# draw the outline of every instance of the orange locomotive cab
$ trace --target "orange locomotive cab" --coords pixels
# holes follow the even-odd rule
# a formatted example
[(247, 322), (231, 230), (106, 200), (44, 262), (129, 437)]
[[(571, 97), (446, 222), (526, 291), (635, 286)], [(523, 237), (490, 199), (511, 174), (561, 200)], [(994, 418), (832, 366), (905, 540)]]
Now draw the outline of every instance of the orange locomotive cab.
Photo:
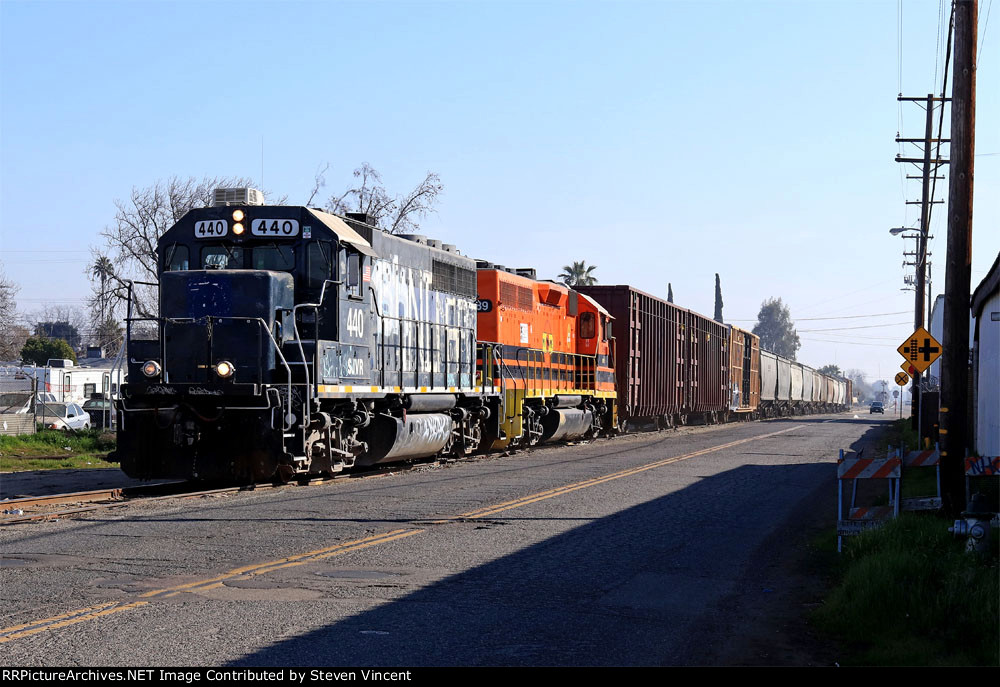
[(478, 294), (477, 337), (483, 350), (479, 372), (484, 383), (501, 391), (502, 405), (495, 437), (484, 438), (483, 445), (498, 448), (533, 445), (542, 442), (594, 436), (609, 432), (617, 426), (610, 314), (593, 300), (563, 285), (534, 279), (534, 270), (508, 271), (489, 266), (477, 270)]

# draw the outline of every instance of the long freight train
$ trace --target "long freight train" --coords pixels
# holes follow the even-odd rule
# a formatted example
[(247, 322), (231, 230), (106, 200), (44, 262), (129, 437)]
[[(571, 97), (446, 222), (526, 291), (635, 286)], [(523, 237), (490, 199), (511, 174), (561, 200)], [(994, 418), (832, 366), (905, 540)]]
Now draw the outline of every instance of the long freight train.
[(637, 424), (674, 425), (691, 421), (717, 422), (845, 408), (850, 384), (760, 350), (758, 337), (625, 286), (573, 288), (537, 279), (533, 269), (512, 270), (461, 255), (454, 247), (416, 235), (392, 236), (369, 224), (365, 215), (349, 213), (343, 217), (306, 207), (261, 205), (253, 189), (218, 189), (214, 206), (191, 210), (158, 240), (158, 317), (127, 317), (127, 381), (117, 402), (118, 445), (115, 457), (129, 477), (238, 481), (286, 480), (388, 462), (529, 446), (542, 442), (610, 435)]

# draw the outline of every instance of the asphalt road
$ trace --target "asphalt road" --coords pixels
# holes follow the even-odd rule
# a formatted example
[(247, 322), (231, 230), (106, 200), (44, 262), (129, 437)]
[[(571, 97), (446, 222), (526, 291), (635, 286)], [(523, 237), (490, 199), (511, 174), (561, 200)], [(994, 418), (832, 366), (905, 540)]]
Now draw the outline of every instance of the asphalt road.
[(75, 519), (0, 528), (0, 602), (0, 660), (4, 666), (108, 665), (363, 666), (475, 665), (704, 665), (712, 645), (748, 619), (734, 618), (726, 604), (749, 567), (767, 559), (773, 536), (802, 504), (835, 487), (837, 449), (863, 447), (889, 419), (849, 413), (638, 435), (437, 466), (319, 486), (140, 504)]

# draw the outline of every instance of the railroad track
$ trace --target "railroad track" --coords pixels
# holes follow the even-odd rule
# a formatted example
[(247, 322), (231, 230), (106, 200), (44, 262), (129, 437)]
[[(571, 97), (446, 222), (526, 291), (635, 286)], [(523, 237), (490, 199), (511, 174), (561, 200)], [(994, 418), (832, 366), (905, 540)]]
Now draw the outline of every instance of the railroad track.
[(120, 507), (124, 507), (137, 500), (146, 502), (165, 499), (193, 497), (219, 492), (237, 491), (243, 487), (234, 487), (211, 490), (192, 490), (190, 483), (161, 483), (136, 487), (75, 492), (33, 497), (26, 497), (2, 501), (3, 513), (0, 517), (0, 526), (39, 520), (52, 519), (98, 510)]
[[(397, 463), (385, 466), (376, 466), (360, 472), (341, 473), (329, 478), (315, 478), (300, 482), (280, 483), (264, 483), (208, 489), (197, 489), (199, 485), (188, 482), (167, 482), (131, 487), (67, 493), (45, 496), (20, 498), (1, 501), (0, 526), (67, 517), (100, 510), (125, 507), (137, 503), (147, 503), (164, 500), (193, 498), (244, 491), (315, 486), (350, 479), (369, 479), (411, 470), (431, 468), (449, 463), (478, 461), (495, 457), (502, 454), (481, 455), (475, 454), (470, 456), (409, 463)], [(570, 446), (590, 441), (577, 441), (506, 452), (501, 455), (560, 445)], [(640, 431), (631, 436), (657, 433)], [(721, 428), (721, 425), (711, 425), (705, 429)], [(684, 429), (702, 429), (698, 426)], [(59, 508), (65, 505), (72, 506), (68, 508)]]
[(43, 496), (18, 498), (1, 501), (0, 526), (66, 517), (101, 510), (126, 507), (136, 503), (148, 503), (163, 500), (197, 498), (211, 495), (270, 489), (293, 488), (326, 484), (347, 479), (360, 479), (380, 477), (420, 467), (426, 467), (430, 463), (414, 463), (377, 467), (361, 472), (340, 474), (327, 478), (313, 478), (305, 481), (285, 483), (264, 483), (208, 489), (197, 489), (198, 485), (187, 482), (167, 482), (141, 486), (66, 493)]

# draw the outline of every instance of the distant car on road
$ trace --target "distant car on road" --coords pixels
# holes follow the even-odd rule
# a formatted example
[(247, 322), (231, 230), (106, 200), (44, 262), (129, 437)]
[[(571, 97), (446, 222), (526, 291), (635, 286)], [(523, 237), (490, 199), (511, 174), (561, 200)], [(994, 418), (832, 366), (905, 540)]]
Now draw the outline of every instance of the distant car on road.
[(870, 407), (870, 414), (878, 413), (884, 414), (884, 406), (882, 402), (873, 402)]
[(54, 429), (67, 431), (72, 430), (89, 429), (91, 425), (91, 416), (75, 403), (47, 403), (38, 405), (38, 414), (41, 422), (46, 429)]

